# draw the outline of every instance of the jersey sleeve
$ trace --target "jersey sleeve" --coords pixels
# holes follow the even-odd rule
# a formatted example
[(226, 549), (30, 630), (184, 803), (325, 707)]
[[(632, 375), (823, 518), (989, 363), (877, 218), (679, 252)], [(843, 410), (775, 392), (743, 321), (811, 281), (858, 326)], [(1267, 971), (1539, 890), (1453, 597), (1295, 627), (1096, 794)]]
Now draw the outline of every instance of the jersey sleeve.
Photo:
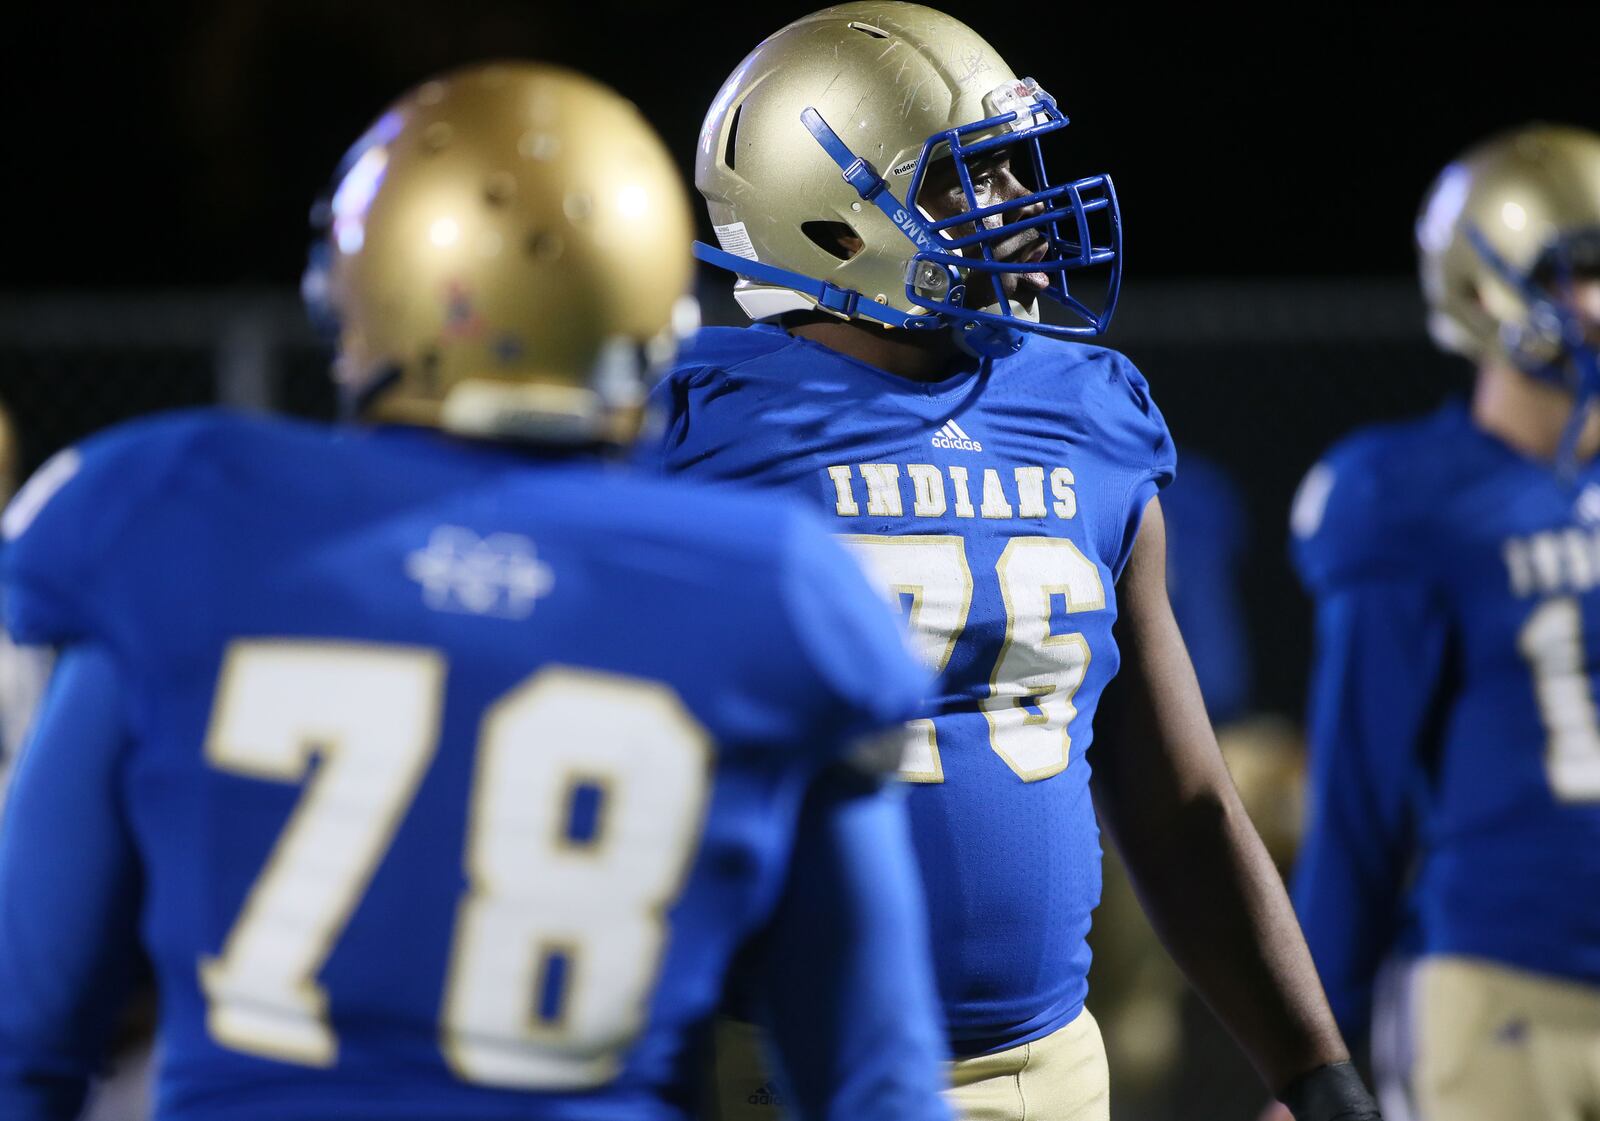
[(1293, 899), (1335, 1016), (1349, 1039), (1361, 1039), (1368, 1031), (1373, 986), (1379, 966), (1393, 949), (1403, 923), (1403, 890), (1426, 781), (1424, 757), (1447, 668), (1450, 634), (1447, 618), (1424, 586), (1376, 581), (1346, 587), (1319, 598), (1316, 617), (1316, 648), (1308, 726), (1310, 768), (1308, 824), (1293, 878)]
[(760, 438), (760, 429), (740, 423), (739, 412), (726, 400), (727, 385), (718, 386), (717, 368), (703, 364), (678, 366), (655, 386), (648, 401), (646, 431), (633, 457), (636, 465), (655, 472), (674, 473), (691, 469), (702, 460), (733, 448), (745, 451), (743, 439)]
[(788, 883), (756, 967), (758, 1015), (771, 1030), (786, 1096), (802, 1121), (833, 1121), (878, 1116), (920, 1121), (947, 1121), (949, 1114), (940, 1094), (947, 1048), (933, 981), (927, 922), (901, 789), (877, 787), (837, 768), (813, 786), (800, 820)]
[(1239, 581), (1248, 523), (1237, 488), (1221, 469), (1202, 458), (1186, 456), (1183, 478), (1161, 495), (1167, 533), (1167, 584), (1172, 607), (1194, 665), (1208, 713), (1218, 725), (1243, 717), (1250, 707), (1251, 667)]
[(1316, 602), (1315, 649), (1308, 720), (1310, 762), (1309, 821), (1293, 881), (1293, 899), (1335, 1014), (1350, 1039), (1367, 1034), (1375, 973), (1401, 933), (1407, 855), (1416, 837), (1417, 805), (1425, 791), (1425, 760), (1449, 671), (1452, 636), (1449, 613), (1414, 541), (1417, 535), (1387, 484), (1391, 460), (1381, 446), (1361, 437), (1331, 452), (1302, 482), (1291, 516), (1292, 553), (1303, 584)]
[(0, 1116), (17, 1121), (65, 1121), (77, 1115), (92, 1075), (98, 1070), (139, 965), (137, 923), (140, 874), (136, 853), (118, 795), (117, 771), (126, 736), (120, 685), (111, 656), (99, 647), (78, 644), (63, 651), (17, 772), (0, 828), (0, 1021)]
[(1410, 495), (1403, 473), (1369, 433), (1336, 448), (1308, 472), (1297, 490), (1291, 510), (1291, 554), (1302, 583), (1314, 597), (1339, 587), (1366, 580), (1413, 580), (1419, 577), (1425, 551), (1416, 546), (1421, 534), (1404, 503)]
[(703, 328), (674, 369), (654, 388), (647, 407), (649, 433), (635, 459), (644, 468), (671, 473), (694, 471), (706, 463), (717, 478), (736, 480), (756, 476), (774, 464), (786, 463), (794, 456), (790, 425), (772, 423), (776, 411), (784, 410), (792, 386), (785, 379), (776, 383), (752, 375), (752, 363), (780, 352), (791, 344), (788, 334), (777, 329)]
[(660, 473), (666, 469), (669, 446), (675, 441), (681, 441), (681, 432), (677, 431), (684, 421), (680, 403), (681, 387), (678, 383), (678, 370), (671, 370), (655, 384), (648, 395), (642, 428), (628, 455), (629, 464), (637, 469), (651, 473)]
[(83, 477), (84, 455), (78, 447), (68, 447), (46, 462), (13, 498), (0, 521), (5, 543), (0, 559), (5, 585), (4, 604), (6, 632), (25, 644), (53, 644), (84, 636), (90, 625), (85, 602), (89, 555), (84, 549), (93, 530), (94, 483)]
[(1175, 478), (1177, 466), (1176, 448), (1164, 418), (1154, 401), (1145, 377), (1127, 358), (1114, 352), (1108, 352), (1113, 360), (1108, 392), (1116, 402), (1113, 437), (1121, 460), (1129, 465), (1131, 475), (1119, 508), (1122, 514), (1112, 568), (1113, 579), (1119, 579), (1134, 546), (1145, 509), (1154, 497)]
[(4, 627), (16, 642), (26, 645), (59, 645), (95, 634), (102, 577), (116, 555), (115, 542), (140, 513), (141, 506), (157, 491), (176, 460), (177, 440), (194, 426), (187, 419), (162, 418), (121, 426), (58, 453), (29, 479), (0, 518), (5, 547), (0, 552), (0, 576), (5, 581)]
[(871, 588), (861, 568), (827, 532), (815, 515), (796, 507), (787, 518), (780, 595), (799, 654), (821, 682), (825, 699), (813, 730), (821, 742), (869, 767), (892, 770), (899, 762), (880, 749), (884, 741), (877, 734), (919, 714), (931, 686), (928, 672), (916, 661), (902, 624), (885, 600)]

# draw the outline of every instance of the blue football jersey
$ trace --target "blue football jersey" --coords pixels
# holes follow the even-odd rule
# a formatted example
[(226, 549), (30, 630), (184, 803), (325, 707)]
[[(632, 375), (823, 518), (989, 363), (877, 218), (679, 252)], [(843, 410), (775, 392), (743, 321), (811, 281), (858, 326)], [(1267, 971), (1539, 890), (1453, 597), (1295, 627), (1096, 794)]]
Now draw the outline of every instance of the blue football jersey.
[(1295, 901), (1333, 1006), (1346, 1031), (1365, 1032), (1375, 968), (1412, 922), (1421, 952), (1469, 955), (1571, 979), (1600, 984), (1600, 726), (1595, 701), (1600, 650), (1600, 468), (1592, 463), (1569, 481), (1480, 430), (1459, 402), (1420, 420), (1364, 430), (1334, 448), (1303, 482), (1293, 515), (1295, 561), (1317, 608), (1317, 647), (1311, 699), (1312, 813), (1295, 880)]
[(1125, 358), (1109, 350), (1032, 336), (1014, 356), (980, 362), (938, 383), (902, 379), (772, 326), (707, 330), (656, 393), (666, 419), (658, 455), (669, 472), (755, 484), (799, 496), (822, 510), (888, 596), (905, 611), (926, 664), (942, 673), (936, 697), (908, 727), (903, 777), (917, 785), (909, 795), (914, 839), (928, 899), (936, 969), (953, 1051), (968, 1055), (1013, 1046), (1049, 1033), (1077, 1016), (1087, 994), (1089, 916), (1099, 900), (1101, 856), (1086, 759), (1096, 701), (1117, 668), (1114, 585), (1131, 551), (1144, 506), (1174, 472), (1173, 445), (1141, 375)]
[(1209, 716), (1218, 725), (1247, 716), (1251, 702), (1251, 671), (1246, 622), (1239, 592), (1240, 571), (1249, 538), (1247, 514), (1235, 483), (1220, 466), (1185, 449), (1183, 477), (1163, 491), (1161, 499), (1167, 534), (1167, 583), (1172, 609), (1192, 661)]
[[(696, 1086), (695, 1035), (716, 1007), (730, 955), (784, 898), (797, 826), (852, 744), (917, 712), (929, 685), (889, 611), (811, 514), (779, 503), (637, 476), (595, 463), (554, 464), (413, 429), (346, 430), (201, 412), (127, 425), (55, 458), (6, 513), (7, 622), (19, 640), (67, 647), (0, 834), (0, 1112), (9, 1117), (65, 1117), (111, 1015), (137, 936), (160, 985), (160, 1118), (654, 1119), (686, 1117)], [(939, 1121), (940, 1034), (911, 856), (892, 790), (847, 805), (827, 845), (888, 857), (853, 922), (904, 924), (871, 985), (827, 1008), (828, 979), (806, 979), (806, 1009), (888, 1034), (894, 1056), (873, 1088), (883, 1109)], [(796, 909), (822, 929), (853, 904), (825, 898)]]

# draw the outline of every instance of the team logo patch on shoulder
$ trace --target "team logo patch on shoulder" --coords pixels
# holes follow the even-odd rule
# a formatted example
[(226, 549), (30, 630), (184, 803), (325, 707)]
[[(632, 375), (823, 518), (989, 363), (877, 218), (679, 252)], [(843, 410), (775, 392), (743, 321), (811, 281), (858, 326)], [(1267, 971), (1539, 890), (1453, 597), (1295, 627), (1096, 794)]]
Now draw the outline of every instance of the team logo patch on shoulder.
[(1590, 482), (1582, 489), (1574, 503), (1574, 515), (1580, 523), (1589, 526), (1600, 526), (1600, 484)]
[(977, 452), (982, 452), (982, 444), (971, 438), (953, 419), (945, 423), (931, 439), (932, 447)]
[(0, 520), (0, 531), (7, 542), (21, 536), (55, 495), (77, 474), (82, 464), (81, 452), (70, 446), (57, 453), (40, 468), (34, 474), (10, 502)]
[(552, 591), (555, 581), (550, 567), (538, 559), (533, 541), (520, 535), (501, 533), (481, 537), (471, 529), (455, 526), (437, 526), (431, 533), (427, 546), (409, 553), (405, 562), (406, 576), (421, 586), (425, 605), (432, 610), (517, 620), (529, 617), (537, 600)]
[(1301, 539), (1312, 538), (1321, 526), (1335, 482), (1335, 471), (1325, 463), (1318, 463), (1306, 475), (1299, 486), (1292, 502), (1290, 520), (1291, 529), (1295, 536)]

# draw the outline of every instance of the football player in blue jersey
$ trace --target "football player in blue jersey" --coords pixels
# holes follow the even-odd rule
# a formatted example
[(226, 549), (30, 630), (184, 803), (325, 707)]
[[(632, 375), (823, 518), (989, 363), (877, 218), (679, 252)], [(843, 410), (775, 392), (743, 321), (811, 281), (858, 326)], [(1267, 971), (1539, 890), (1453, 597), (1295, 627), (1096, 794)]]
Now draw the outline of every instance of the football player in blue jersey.
[(1304, 583), (1316, 601), (1317, 649), (1311, 701), (1312, 794), (1310, 828), (1295, 881), (1295, 898), (1336, 1015), (1352, 1039), (1367, 1034), (1379, 964), (1410, 942), (1421, 955), (1412, 983), (1415, 1102), (1426, 1121), (1527, 1118), (1568, 1121), (1600, 1116), (1600, 728), (1595, 701), (1600, 628), (1600, 413), (1600, 135), (1540, 124), (1489, 139), (1443, 170), (1427, 195), (1416, 229), (1430, 329), (1437, 343), (1478, 365), (1470, 402), (1453, 402), (1419, 420), (1370, 428), (1343, 441), (1305, 478), (1293, 514), (1294, 552)]
[[(602, 86), (558, 68), (496, 63), (424, 83), (383, 115), (352, 153), (330, 202), (325, 287), (341, 325), (338, 377), (352, 413), (377, 424), (339, 429), (202, 411), (135, 423), (57, 455), (5, 514), (8, 623), (20, 639), (64, 648), (0, 834), (0, 1117), (28, 1121), (73, 1117), (143, 946), (160, 984), (159, 1119), (674, 1119), (687, 1117), (698, 1088), (698, 1054), (733, 951), (779, 909), (762, 998), (801, 1117), (944, 1119), (941, 1033), (903, 804), (879, 782), (882, 735), (921, 704), (927, 677), (856, 565), (807, 513), (778, 502), (619, 473), (596, 456), (629, 437), (641, 412), (646, 359), (669, 344), (691, 266), (688, 198), (663, 146), (632, 106)], [(796, 941), (830, 963), (816, 976), (781, 969)]]
[[(669, 472), (754, 483), (801, 496), (822, 510), (909, 619), (928, 665), (944, 672), (939, 694), (908, 726), (906, 761), (915, 845), (929, 899), (935, 963), (952, 1049), (952, 1102), (965, 1118), (1106, 1118), (1108, 1097), (1103, 1045), (1085, 1005), (1090, 914), (1101, 890), (1097, 802), (1174, 954), (1252, 1055), (1264, 1078), (1308, 1119), (1374, 1116), (1329, 1013), (1285, 892), (1228, 779), (1165, 594), (1163, 525), (1156, 493), (1174, 474), (1172, 443), (1141, 374), (1120, 354), (1086, 344), (1108, 321), (1120, 278), (1120, 219), (1109, 179), (1100, 175), (1051, 185), (1040, 146), (1067, 122), (1055, 102), (1031, 79), (1019, 80), (986, 42), (955, 19), (923, 6), (877, 0), (828, 8), (780, 29), (742, 61), (713, 101), (699, 139), (696, 173), (722, 248), (700, 247), (702, 257), (741, 276), (734, 293), (756, 326), (705, 331), (658, 391), (666, 420), (658, 458)], [(749, 1114), (762, 1079), (746, 1061), (720, 1061), (725, 1115)], [(1120, 661), (1122, 700), (1089, 782), (1093, 714)], [(1040, 323), (1039, 301), (1048, 300), (1068, 322)], [(728, 1047), (750, 1052), (748, 1032), (728, 1029)]]

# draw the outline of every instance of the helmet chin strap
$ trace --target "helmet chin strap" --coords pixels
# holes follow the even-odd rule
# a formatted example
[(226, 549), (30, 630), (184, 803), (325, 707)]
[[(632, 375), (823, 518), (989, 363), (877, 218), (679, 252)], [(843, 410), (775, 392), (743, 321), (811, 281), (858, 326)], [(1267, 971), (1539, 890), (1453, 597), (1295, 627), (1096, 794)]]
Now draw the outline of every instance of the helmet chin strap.
[[(958, 348), (977, 358), (1001, 358), (1017, 352), (1027, 339), (1024, 332), (990, 322), (975, 320), (967, 320), (950, 326)], [(1009, 300), (1008, 305), (1012, 316), (1026, 322), (1038, 322), (1037, 306), (1029, 308), (1014, 300)], [(998, 303), (992, 303), (979, 310), (998, 307)]]
[(1600, 397), (1600, 350), (1583, 342), (1569, 348), (1568, 357), (1575, 369), (1576, 375), (1575, 397), (1573, 411), (1564, 428), (1559, 446), (1557, 464), (1564, 477), (1570, 479), (1576, 475), (1579, 466), (1578, 447), (1591, 407)]

